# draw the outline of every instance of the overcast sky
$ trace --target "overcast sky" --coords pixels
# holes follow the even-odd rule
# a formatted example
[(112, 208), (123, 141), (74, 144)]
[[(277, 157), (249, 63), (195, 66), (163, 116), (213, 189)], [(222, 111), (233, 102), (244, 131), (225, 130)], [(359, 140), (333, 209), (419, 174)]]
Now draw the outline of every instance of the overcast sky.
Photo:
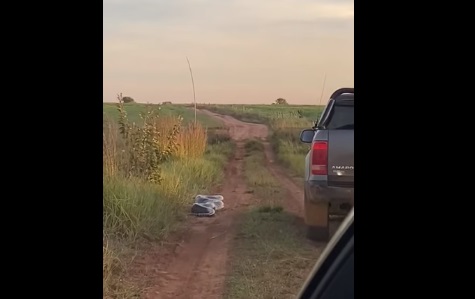
[(117, 93), (133, 97), (136, 101), (156, 103), (164, 101), (181, 102), (193, 102), (193, 93), (186, 55), (189, 58), (194, 76), (197, 102), (216, 103), (270, 103), (281, 96), (292, 104), (318, 104), (325, 72), (327, 76), (324, 96), (328, 97), (333, 90), (340, 87), (353, 87), (354, 67), (353, 0), (108, 0), (104, 0), (103, 48), (103, 102), (115, 101)]

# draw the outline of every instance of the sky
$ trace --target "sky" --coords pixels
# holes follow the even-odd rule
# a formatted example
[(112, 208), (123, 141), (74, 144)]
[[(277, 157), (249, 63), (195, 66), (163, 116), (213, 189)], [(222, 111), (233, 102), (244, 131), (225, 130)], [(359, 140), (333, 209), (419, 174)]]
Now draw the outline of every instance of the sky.
[(165, 101), (180, 103), (193, 103), (193, 89), (186, 57), (190, 60), (195, 86), (197, 103), (247, 104), (269, 104), (282, 97), (290, 104), (319, 104), (323, 90), (323, 102), (327, 99), (334, 90), (341, 87), (354, 87), (354, 0), (349, 0), (103, 0), (103, 102), (115, 102), (118, 93), (134, 98), (136, 102), (159, 103)]

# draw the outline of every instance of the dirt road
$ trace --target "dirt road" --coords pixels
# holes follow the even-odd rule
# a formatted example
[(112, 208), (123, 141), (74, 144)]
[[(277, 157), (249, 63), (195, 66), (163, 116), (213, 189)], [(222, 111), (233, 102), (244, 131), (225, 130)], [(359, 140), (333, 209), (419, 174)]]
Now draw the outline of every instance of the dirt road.
[(215, 217), (207, 218), (189, 218), (189, 229), (170, 246), (150, 252), (139, 259), (139, 263), (146, 269), (144, 275), (148, 285), (153, 285), (146, 293), (144, 297), (165, 299), (172, 298), (222, 298), (227, 267), (229, 252), (234, 237), (235, 225), (237, 217), (243, 209), (251, 204), (251, 195), (247, 191), (247, 187), (244, 175), (244, 144), (247, 139), (261, 139), (265, 147), (266, 165), (270, 171), (281, 183), (286, 192), (284, 208), (288, 211), (301, 216), (303, 200), (302, 188), (286, 175), (285, 171), (278, 165), (274, 163), (274, 157), (270, 145), (267, 140), (268, 134), (267, 125), (246, 123), (229, 116), (219, 115), (209, 111), (203, 110), (199, 112), (221, 120), (228, 129), (230, 135), (236, 144), (236, 150), (233, 157), (225, 170), (225, 178), (222, 185), (214, 191), (224, 196), (225, 208), (217, 212)]
[(248, 140), (253, 138), (261, 140), (264, 145), (266, 160), (266, 165), (272, 175), (278, 179), (287, 193), (286, 200), (284, 203), (284, 207), (287, 211), (295, 214), (299, 216), (303, 216), (303, 194), (302, 187), (297, 185), (287, 174), (284, 169), (277, 164), (274, 163), (275, 159), (270, 143), (267, 140), (269, 133), (267, 126), (262, 124), (247, 123), (236, 119), (230, 116), (217, 114), (206, 110), (201, 110), (201, 112), (222, 121), (224, 125), (228, 128), (230, 134), (234, 140), (239, 141)]

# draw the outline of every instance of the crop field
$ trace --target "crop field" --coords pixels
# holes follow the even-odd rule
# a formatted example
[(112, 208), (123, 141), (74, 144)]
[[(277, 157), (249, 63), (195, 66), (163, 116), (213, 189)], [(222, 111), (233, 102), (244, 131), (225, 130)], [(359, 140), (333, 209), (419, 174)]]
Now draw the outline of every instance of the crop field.
[[(182, 116), (184, 124), (192, 123), (194, 120), (194, 111), (189, 109), (183, 105), (150, 105), (134, 103), (123, 104), (126, 109), (128, 118), (130, 122), (135, 122), (137, 123), (141, 121), (140, 114), (147, 111), (147, 105), (156, 110), (160, 108), (160, 117), (164, 117), (171, 116), (171, 117)], [(103, 103), (103, 111), (104, 119), (107, 120), (113, 119), (118, 120), (119, 114), (116, 103)], [(206, 128), (215, 129), (220, 127), (220, 123), (217, 121), (209, 117), (207, 117), (201, 114), (197, 114), (197, 120), (202, 126)]]

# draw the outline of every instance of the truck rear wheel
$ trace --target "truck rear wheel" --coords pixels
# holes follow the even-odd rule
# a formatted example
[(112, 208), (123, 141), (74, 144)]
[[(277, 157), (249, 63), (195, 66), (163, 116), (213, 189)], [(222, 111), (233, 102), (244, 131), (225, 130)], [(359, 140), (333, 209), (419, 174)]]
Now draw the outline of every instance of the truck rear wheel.
[(307, 227), (307, 238), (314, 241), (324, 242), (328, 241), (330, 236), (329, 229), (329, 207), (328, 203), (312, 203), (305, 200), (305, 220)]

